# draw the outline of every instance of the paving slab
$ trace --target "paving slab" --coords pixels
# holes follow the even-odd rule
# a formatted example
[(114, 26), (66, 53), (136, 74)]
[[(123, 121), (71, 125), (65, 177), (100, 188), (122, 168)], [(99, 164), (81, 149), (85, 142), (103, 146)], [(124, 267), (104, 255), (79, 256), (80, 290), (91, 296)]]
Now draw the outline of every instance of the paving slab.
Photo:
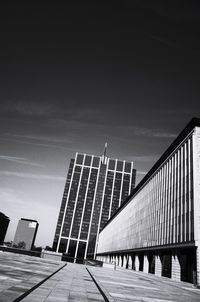
[(200, 290), (193, 287), (193, 285), (188, 283), (182, 282), (176, 282), (168, 278), (155, 276), (155, 275), (138, 272), (121, 268), (117, 268), (115, 271), (113, 267), (105, 267), (101, 268), (93, 267), (88, 267), (90, 273), (94, 276), (100, 287), (107, 293), (108, 297), (111, 296), (113, 300), (111, 301), (127, 301), (162, 302), (195, 302), (200, 301)]
[(43, 259), (36, 257), (24, 255), (5, 252), (0, 252), (0, 302), (10, 302), (16, 299), (45, 279), (64, 265), (64, 263), (62, 262), (53, 261), (48, 259)]
[(26, 297), (21, 301), (25, 302), (60, 302), (73, 302), (101, 302), (105, 301), (92, 279), (88, 273), (84, 265), (69, 263), (65, 267), (45, 282), (39, 287), (32, 292)]

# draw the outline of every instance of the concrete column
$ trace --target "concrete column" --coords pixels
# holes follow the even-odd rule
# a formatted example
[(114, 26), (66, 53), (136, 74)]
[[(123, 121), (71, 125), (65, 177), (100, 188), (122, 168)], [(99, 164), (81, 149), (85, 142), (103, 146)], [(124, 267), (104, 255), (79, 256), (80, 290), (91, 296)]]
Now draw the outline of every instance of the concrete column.
[(122, 257), (123, 256), (119, 255), (119, 266), (122, 267)]
[(135, 270), (138, 271), (139, 271), (139, 259), (138, 255), (135, 255)]
[(128, 257), (128, 269), (132, 269), (132, 258), (130, 254)]
[(192, 143), (193, 141), (193, 188), (194, 186), (193, 193), (194, 213), (194, 237), (196, 249), (196, 268), (193, 268), (194, 271), (195, 269), (197, 270), (193, 272), (193, 279), (197, 279), (192, 281), (197, 284), (195, 285), (200, 286), (200, 204), (199, 200), (200, 192), (200, 131), (199, 127), (195, 127), (194, 129), (193, 138)]
[(156, 255), (155, 258), (155, 275), (160, 276), (162, 276), (162, 264), (161, 259), (159, 255)]
[(172, 269), (171, 273), (171, 277), (173, 280), (180, 281), (181, 279), (181, 266), (177, 255), (172, 255), (172, 262), (171, 271)]
[[(196, 266), (197, 270), (195, 276), (193, 276), (193, 279), (195, 278), (197, 280), (194, 280), (193, 281), (195, 285), (198, 285), (196, 286), (200, 287), (200, 252), (199, 248), (200, 250), (200, 245), (199, 245), (196, 250), (196, 262), (197, 262)], [(199, 232), (200, 234), (200, 229)], [(195, 283), (196, 281), (196, 284)]]
[(123, 257), (123, 267), (126, 268), (127, 262), (127, 256), (125, 254)]
[(143, 272), (148, 273), (149, 271), (149, 263), (147, 255), (144, 255), (143, 271)]

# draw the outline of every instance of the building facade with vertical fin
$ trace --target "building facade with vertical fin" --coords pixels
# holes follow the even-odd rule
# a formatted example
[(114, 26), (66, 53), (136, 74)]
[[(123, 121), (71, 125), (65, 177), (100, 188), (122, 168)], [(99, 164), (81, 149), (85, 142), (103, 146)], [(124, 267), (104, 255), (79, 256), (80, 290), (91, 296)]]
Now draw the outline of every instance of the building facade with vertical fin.
[(53, 249), (58, 252), (66, 253), (70, 259), (80, 259), (93, 258), (96, 252), (97, 235), (107, 221), (123, 203), (135, 186), (136, 171), (133, 167), (133, 162), (129, 162), (108, 158), (104, 152), (104, 156), (99, 156), (77, 153), (74, 159), (71, 159), (64, 191), (53, 244)]
[(116, 261), (117, 264), (125, 268), (143, 271), (147, 273), (154, 273), (161, 276), (170, 277), (174, 280), (192, 282), (200, 286), (200, 119), (195, 118), (190, 121), (180, 134), (145, 176), (132, 192), (126, 202), (121, 206), (104, 227), (99, 235), (97, 255), (97, 259), (110, 262)]

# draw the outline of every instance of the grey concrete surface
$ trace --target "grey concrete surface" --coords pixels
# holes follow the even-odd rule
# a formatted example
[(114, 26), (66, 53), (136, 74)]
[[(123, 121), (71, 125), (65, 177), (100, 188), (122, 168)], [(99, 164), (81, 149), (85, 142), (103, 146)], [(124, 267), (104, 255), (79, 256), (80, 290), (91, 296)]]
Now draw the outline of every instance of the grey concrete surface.
[[(46, 281), (29, 293), (22, 301), (25, 302), (58, 302), (71, 301), (78, 302), (92, 302), (105, 301), (87, 270), (89, 270), (95, 280), (103, 291), (110, 302), (134, 301), (153, 302), (200, 302), (200, 290), (193, 287), (192, 283), (176, 282), (170, 279), (140, 272), (136, 272), (132, 270), (128, 270), (118, 267), (115, 271), (113, 266), (109, 266), (101, 268), (69, 263), (63, 268), (56, 272), (65, 263), (32, 257), (1, 252), (0, 255), (0, 302), (9, 302), (13, 301), (24, 293), (28, 291), (43, 280), (47, 280)], [(46, 278), (55, 272), (48, 280)]]
[(103, 268), (91, 267), (89, 268), (90, 272), (94, 275), (99, 284), (114, 300), (118, 302), (127, 301), (159, 302), (195, 302), (200, 301), (200, 290), (193, 287), (193, 285), (188, 283), (182, 282), (176, 282), (168, 278), (162, 277), (158, 277), (154, 275), (141, 272), (137, 272), (117, 267), (116, 271), (113, 266), (108, 266)]
[(0, 302), (8, 302), (13, 301), (24, 293), (31, 289), (37, 284), (46, 278), (57, 270), (64, 265), (64, 263), (24, 255), (20, 255), (6, 252), (0, 252)]
[(68, 263), (66, 267), (49, 279), (25, 298), (24, 297), (23, 302), (39, 302), (43, 301), (48, 302), (64, 302), (70, 301), (79, 302), (101, 302), (105, 301), (85, 268), (85, 266), (77, 264)]

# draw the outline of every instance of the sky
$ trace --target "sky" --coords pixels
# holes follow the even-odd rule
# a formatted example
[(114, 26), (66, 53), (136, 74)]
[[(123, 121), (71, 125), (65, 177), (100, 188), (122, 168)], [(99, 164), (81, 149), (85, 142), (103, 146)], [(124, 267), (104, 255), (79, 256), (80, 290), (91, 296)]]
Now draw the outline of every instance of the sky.
[(137, 172), (138, 183), (186, 125), (192, 117), (200, 117), (200, 6), (199, 1), (133, 1), (119, 2), (74, 1), (58, 2), (28, 2), (22, 5), (16, 1), (1, 4), (0, 11), (0, 147), (0, 211), (11, 217), (6, 240), (13, 240), (18, 221), (21, 217), (39, 220), (39, 227), (35, 245), (40, 246), (52, 245), (56, 225), (70, 159), (74, 157), (76, 152), (101, 155), (103, 151), (105, 142), (108, 142), (107, 156), (133, 162)]

